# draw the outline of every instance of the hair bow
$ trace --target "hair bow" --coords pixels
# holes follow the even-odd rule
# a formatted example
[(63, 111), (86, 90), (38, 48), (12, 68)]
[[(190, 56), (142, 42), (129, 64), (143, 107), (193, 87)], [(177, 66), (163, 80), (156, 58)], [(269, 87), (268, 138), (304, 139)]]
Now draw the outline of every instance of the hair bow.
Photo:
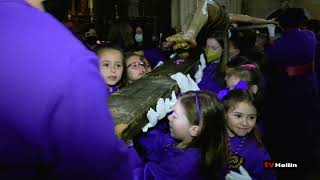
[(241, 67), (244, 67), (248, 69), (253, 69), (257, 67), (255, 64), (243, 64), (245, 65), (241, 65)]
[[(248, 90), (249, 86), (245, 81), (241, 80), (235, 85), (235, 86), (232, 90), (240, 89), (241, 90)], [(231, 90), (229, 89), (223, 89), (219, 91), (218, 94), (218, 98), (219, 100), (223, 100), (226, 95), (230, 93)]]

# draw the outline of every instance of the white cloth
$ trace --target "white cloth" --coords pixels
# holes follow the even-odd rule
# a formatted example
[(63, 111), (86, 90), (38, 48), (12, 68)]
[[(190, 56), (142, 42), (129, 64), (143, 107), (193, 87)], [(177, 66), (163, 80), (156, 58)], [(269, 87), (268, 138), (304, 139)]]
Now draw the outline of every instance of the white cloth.
[(195, 74), (194, 76), (195, 80), (195, 81), (197, 84), (201, 82), (203, 75), (203, 71), (206, 67), (206, 62), (204, 56), (204, 54), (201, 54), (200, 57), (200, 65), (198, 66), (198, 70)]
[(159, 61), (156, 66), (155, 66), (153, 70), (164, 64), (164, 62), (163, 61)]
[(191, 78), (189, 74), (187, 76), (180, 72), (179, 72), (175, 74), (170, 76), (172, 79), (176, 80), (177, 83), (179, 87), (181, 92), (184, 93), (190, 91), (196, 91), (200, 90), (196, 82)]
[(240, 173), (234, 172), (235, 171), (230, 171), (225, 177), (226, 180), (252, 180), (252, 179), (248, 173), (243, 167), (244, 166), (240, 166), (239, 171), (240, 169)]
[(155, 112), (153, 108), (150, 108), (148, 112), (147, 111), (147, 116), (149, 123), (142, 128), (142, 129), (143, 132), (147, 132), (148, 128), (154, 127), (157, 123), (158, 119), (158, 116), (157, 112)]
[(275, 37), (275, 33), (276, 25), (272, 24), (268, 24), (267, 26), (269, 34), (269, 37)]
[(158, 120), (160, 120), (164, 118), (167, 114), (167, 113), (172, 111), (172, 108), (175, 104), (177, 100), (175, 93), (175, 91), (173, 91), (171, 97), (171, 99), (167, 98), (164, 100), (163, 98), (159, 98), (157, 102), (156, 109), (156, 111), (152, 108), (151, 107), (147, 113), (147, 118), (149, 122), (145, 125), (142, 129), (143, 132), (147, 132), (149, 128), (153, 127), (157, 124)]
[(156, 106), (156, 111), (158, 115), (158, 120), (159, 120), (163, 119), (166, 115), (166, 111), (164, 99), (163, 98), (159, 98)]

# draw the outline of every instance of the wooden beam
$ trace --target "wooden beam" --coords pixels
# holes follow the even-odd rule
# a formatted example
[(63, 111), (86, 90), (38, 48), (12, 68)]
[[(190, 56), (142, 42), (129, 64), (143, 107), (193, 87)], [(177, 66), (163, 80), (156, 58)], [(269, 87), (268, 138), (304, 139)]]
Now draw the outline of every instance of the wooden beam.
[(143, 78), (138, 80), (135, 82), (122, 89), (118, 92), (109, 97), (109, 107), (111, 110), (113, 118), (116, 124), (123, 123), (129, 124), (128, 128), (123, 132), (123, 139), (131, 139), (138, 134), (141, 130), (148, 122), (146, 115), (150, 107), (155, 108), (157, 102), (159, 98), (170, 98), (173, 90), (177, 92), (179, 91), (176, 81), (172, 80), (169, 76), (178, 72), (194, 74), (195, 67), (198, 67), (198, 62), (199, 56), (185, 60), (183, 64), (177, 64), (171, 60), (150, 73)]

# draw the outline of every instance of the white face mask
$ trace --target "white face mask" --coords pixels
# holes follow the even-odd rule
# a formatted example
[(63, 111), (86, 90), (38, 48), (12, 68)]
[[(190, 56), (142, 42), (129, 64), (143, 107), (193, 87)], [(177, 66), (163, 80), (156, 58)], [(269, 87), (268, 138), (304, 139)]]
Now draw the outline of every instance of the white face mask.
[(136, 42), (141, 43), (143, 42), (143, 34), (135, 34), (135, 38)]

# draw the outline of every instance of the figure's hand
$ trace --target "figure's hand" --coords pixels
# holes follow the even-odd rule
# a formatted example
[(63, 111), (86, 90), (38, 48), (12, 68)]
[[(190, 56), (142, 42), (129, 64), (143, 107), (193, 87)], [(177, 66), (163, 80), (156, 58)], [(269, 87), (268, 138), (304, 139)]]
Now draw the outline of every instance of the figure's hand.
[(128, 124), (126, 124), (120, 123), (122, 124), (117, 124), (115, 127), (115, 133), (120, 140), (122, 136), (122, 132), (128, 127)]
[(252, 179), (248, 173), (243, 167), (244, 166), (240, 166), (239, 171), (240, 169), (240, 173), (234, 172), (235, 171), (230, 171), (225, 177), (226, 180), (252, 180)]

